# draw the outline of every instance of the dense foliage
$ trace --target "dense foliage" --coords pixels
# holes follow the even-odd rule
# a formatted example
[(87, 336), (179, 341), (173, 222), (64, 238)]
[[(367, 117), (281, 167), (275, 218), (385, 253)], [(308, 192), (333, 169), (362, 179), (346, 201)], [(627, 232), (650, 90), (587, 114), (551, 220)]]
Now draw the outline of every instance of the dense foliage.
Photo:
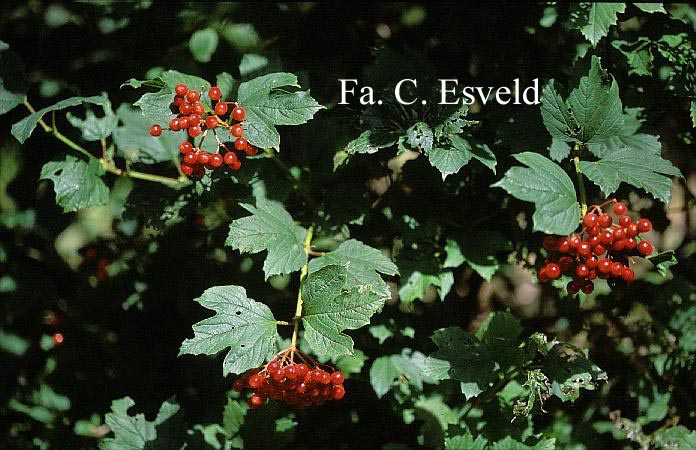
[[(123, 3), (4, 2), (0, 7), (0, 359), (2, 448), (117, 449), (341, 448), (536, 449), (696, 448), (696, 289), (696, 207), (696, 8), (682, 4), (638, 3), (523, 4), (175, 3), (142, 1)], [(540, 105), (498, 104), (483, 94), (471, 104), (440, 105), (440, 80), (457, 78), (462, 86), (528, 86), (539, 78)], [(381, 104), (341, 103), (340, 78), (372, 87)], [(425, 102), (401, 103), (393, 88), (402, 79), (418, 79), (402, 93)]]

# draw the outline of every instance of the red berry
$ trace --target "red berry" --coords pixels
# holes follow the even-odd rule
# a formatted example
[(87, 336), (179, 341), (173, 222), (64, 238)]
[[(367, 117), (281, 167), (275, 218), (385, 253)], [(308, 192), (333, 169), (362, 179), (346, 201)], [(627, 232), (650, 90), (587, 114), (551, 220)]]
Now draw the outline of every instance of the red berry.
[(593, 269), (597, 267), (599, 260), (600, 259), (596, 256), (593, 255), (586, 259), (586, 264), (589, 269)]
[(652, 228), (652, 223), (647, 219), (643, 218), (641, 219), (640, 219), (636, 222), (638, 230), (641, 233), (649, 232)]
[(308, 366), (306, 364), (302, 363), (296, 365), (297, 372), (298, 376), (303, 376), (307, 374), (309, 370)]
[(240, 169), (241, 167), (241, 163), (238, 159), (231, 164), (229, 166), (230, 169), (235, 171)]
[(614, 238), (613, 233), (609, 230), (605, 230), (600, 233), (599, 237), (602, 244), (610, 244), (612, 243)]
[(593, 249), (594, 254), (598, 256), (599, 256), (603, 255), (606, 251), (606, 249), (602, 244), (595, 246)]
[(205, 109), (202, 103), (200, 102), (196, 102), (192, 104), (192, 112), (199, 115), (203, 115), (205, 113)]
[(193, 165), (197, 163), (197, 154), (192, 152), (190, 152), (184, 155), (184, 161), (186, 164)]
[(627, 236), (632, 237), (636, 237), (639, 233), (638, 225), (635, 223), (630, 223), (626, 228), (626, 230)]
[(64, 341), (64, 337), (62, 333), (56, 333), (54, 335), (53, 333), (52, 339), (53, 343), (57, 346), (62, 344)]
[(258, 149), (250, 144), (247, 144), (247, 146), (244, 152), (247, 156), (253, 156), (257, 154), (258, 153)]
[(205, 170), (204, 166), (200, 165), (196, 165), (198, 166), (195, 166), (192, 176), (196, 178), (202, 178), (205, 174)]
[(598, 263), (597, 267), (600, 273), (608, 273), (611, 271), (612, 263), (610, 259), (606, 258), (601, 258)]
[(336, 385), (332, 387), (333, 394), (333, 398), (334, 400), (338, 400), (342, 399), (345, 395), (345, 389), (343, 385)]
[(621, 202), (618, 202), (613, 205), (613, 211), (616, 215), (621, 216), (625, 214), (627, 210), (627, 208), (626, 204)]
[(588, 215), (587, 213), (583, 219), (583, 223), (588, 227), (592, 227), (595, 226), (598, 222), (598, 217), (597, 215), (593, 213), (589, 213)]
[(227, 104), (223, 103), (217, 103), (215, 106), (214, 110), (217, 115), (221, 116), (226, 114), (228, 109), (228, 108)]
[(594, 284), (590, 282), (582, 286), (582, 290), (584, 294), (588, 295), (592, 293), (594, 289)]
[(202, 131), (200, 126), (198, 125), (194, 125), (196, 126), (191, 126), (188, 128), (188, 132), (189, 136), (194, 137), (196, 137), (201, 134)]
[(208, 116), (205, 120), (205, 125), (209, 128), (213, 128), (217, 127), (218, 123), (217, 118), (216, 116)]
[(244, 382), (240, 379), (238, 379), (233, 382), (233, 390), (235, 390), (237, 392), (242, 392), (244, 388)]
[(214, 168), (220, 167), (223, 163), (223, 158), (220, 154), (216, 153), (215, 153), (210, 156), (210, 159), (209, 164)]
[(331, 377), (329, 373), (325, 371), (322, 371), (321, 374), (320, 384), (330, 384), (331, 382)]
[(296, 366), (292, 365), (285, 368), (285, 375), (289, 380), (293, 380), (297, 378), (297, 371)]
[(194, 112), (188, 116), (189, 121), (189, 125), (199, 125), (200, 123), (200, 115)]
[(178, 119), (180, 129), (184, 129), (188, 128), (191, 124), (188, 116), (183, 116)]
[(193, 145), (188, 141), (184, 141), (179, 145), (179, 149), (182, 154), (186, 154), (191, 152), (193, 148)]
[(250, 376), (247, 382), (248, 386), (253, 389), (257, 389), (263, 385), (264, 381), (262, 376), (258, 374), (257, 374)]
[(192, 111), (192, 106), (189, 102), (184, 102), (179, 105), (179, 110), (180, 114), (185, 115), (189, 115)]
[(595, 235), (588, 237), (587, 243), (593, 248), (601, 243), (599, 236)]
[(626, 242), (625, 239), (620, 239), (622, 240), (617, 240), (612, 243), (611, 249), (614, 251), (618, 252), (624, 250)]
[(599, 224), (598, 224), (588, 229), (588, 233), (592, 236), (600, 235), (598, 234), (601, 232), (601, 228)]
[(271, 376), (274, 381), (279, 382), (283, 381), (285, 378), (285, 371), (283, 368), (279, 368), (276, 372), (272, 373)]
[(161, 135), (162, 134), (162, 130), (161, 126), (155, 124), (151, 126), (149, 132), (151, 135), (156, 137)]
[(235, 124), (230, 127), (230, 134), (233, 136), (237, 137), (241, 137), (243, 134), (243, 126), (240, 124)]
[(653, 248), (652, 244), (648, 241), (647, 240), (643, 240), (637, 245), (638, 250), (641, 255), (646, 256), (651, 255), (653, 252)]
[(590, 272), (590, 270), (588, 266), (584, 264), (581, 264), (576, 267), (576, 275), (579, 277), (584, 278), (588, 276)]
[(233, 164), (236, 160), (237, 162), (237, 157), (235, 153), (233, 152), (229, 152), (224, 155), (224, 163), (228, 165)]
[(265, 398), (257, 394), (256, 394), (249, 398), (248, 403), (249, 407), (252, 408), (257, 408), (261, 406), (265, 403)]
[(568, 293), (568, 294), (573, 295), (577, 294), (580, 290), (580, 286), (579, 286), (573, 281), (571, 281), (567, 284), (566, 289)]
[(565, 273), (572, 269), (573, 265), (574, 267), (574, 262), (572, 258), (568, 256), (564, 256), (564, 257), (559, 258), (558, 262), (561, 272)]
[(625, 228), (629, 226), (632, 222), (632, 220), (630, 216), (627, 215), (620, 217), (619, 222), (620, 226)]
[(600, 215), (598, 220), (600, 225), (601, 226), (605, 228), (611, 226), (612, 222), (612, 217), (608, 214), (605, 213)]
[(191, 103), (197, 102), (200, 98), (200, 94), (198, 91), (194, 90), (190, 91), (186, 94), (186, 99)]
[(577, 247), (578, 254), (585, 256), (590, 255), (591, 251), (591, 247), (589, 243), (585, 242), (581, 242)]
[(184, 174), (188, 176), (192, 175), (194, 168), (193, 166), (186, 163), (184, 163), (181, 165), (181, 169)]
[(234, 145), (237, 150), (244, 150), (247, 146), (248, 142), (245, 138), (241, 137), (235, 140)]
[(571, 248), (577, 248), (577, 247), (581, 242), (582, 241), (580, 237), (573, 235), (569, 240)]
[(232, 111), (232, 118), (236, 121), (241, 121), (245, 118), (246, 114), (246, 112), (244, 108), (240, 106), (236, 106)]
[(637, 247), (637, 243), (636, 239), (632, 237), (629, 237), (624, 240), (625, 244), (625, 247), (623, 247), (627, 250), (632, 250), (636, 248)]
[(624, 229), (622, 228), (616, 228), (613, 233), (614, 240), (620, 240), (625, 238), (626, 237), (626, 233)]
[(570, 241), (566, 238), (562, 238), (558, 243), (558, 251), (562, 253), (567, 253), (570, 249)]
[(543, 266), (537, 270), (537, 278), (539, 282), (545, 282), (549, 279), (547, 274), (546, 273), (546, 266)]
[(203, 165), (208, 163), (210, 159), (210, 154), (204, 151), (200, 151), (197, 155), (197, 161), (199, 164), (203, 164)]
[(561, 268), (557, 264), (553, 263), (551, 263), (546, 266), (546, 271), (545, 269), (546, 276), (550, 279), (556, 279), (560, 276), (561, 272)]
[(635, 274), (633, 270), (628, 267), (624, 267), (621, 272), (621, 276), (624, 281), (628, 283), (632, 282), (635, 278)]
[(211, 100), (219, 100), (221, 97), (221, 92), (220, 88), (216, 86), (212, 86), (208, 91), (208, 95)]
[(345, 381), (345, 377), (342, 371), (336, 371), (331, 374), (330, 379), (331, 383), (335, 384), (341, 384)]
[(180, 83), (176, 85), (175, 90), (176, 94), (181, 97), (183, 97), (188, 91), (188, 87), (186, 84)]
[(169, 121), (169, 126), (170, 130), (174, 131), (178, 131), (180, 130), (179, 121), (177, 118), (174, 118)]
[(620, 277), (622, 273), (624, 266), (622, 263), (618, 262), (614, 262), (611, 266), (611, 267), (610, 271), (612, 276), (616, 277)]

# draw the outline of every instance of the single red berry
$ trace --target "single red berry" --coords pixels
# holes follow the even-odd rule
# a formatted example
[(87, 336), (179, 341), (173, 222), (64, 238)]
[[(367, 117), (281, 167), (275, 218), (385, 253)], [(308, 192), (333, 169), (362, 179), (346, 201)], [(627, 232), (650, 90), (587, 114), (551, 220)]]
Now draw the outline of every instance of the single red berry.
[(596, 256), (592, 255), (593, 256), (588, 257), (585, 262), (587, 266), (589, 269), (593, 269), (597, 267), (599, 260), (600, 259)]
[(322, 371), (321, 374), (320, 384), (330, 384), (331, 382), (331, 377), (329, 373), (325, 371)]
[(200, 98), (200, 93), (195, 90), (191, 90), (193, 91), (189, 91), (186, 95), (186, 99), (191, 103), (197, 102)]
[(572, 269), (574, 266), (574, 259), (568, 256), (564, 256), (560, 258), (559, 257), (558, 264), (561, 271), (561, 272), (565, 273)]
[(345, 395), (345, 389), (343, 385), (334, 385), (332, 388), (333, 394), (333, 398), (334, 400), (338, 400), (342, 399)]
[(606, 248), (602, 245), (601, 244), (596, 246), (592, 249), (595, 255), (599, 256), (603, 255), (606, 251)]
[(336, 371), (331, 374), (330, 379), (331, 383), (335, 384), (341, 384), (345, 381), (345, 377), (342, 371)]
[(651, 255), (653, 252), (653, 248), (652, 244), (648, 241), (647, 240), (643, 240), (637, 245), (638, 250), (641, 255), (646, 256)]
[(247, 144), (247, 146), (244, 150), (244, 153), (248, 156), (253, 156), (257, 154), (258, 153), (258, 149), (250, 144)]
[(600, 244), (602, 242), (601, 241), (599, 237), (600, 236), (594, 235), (588, 238), (587, 242), (592, 248)]
[(577, 247), (581, 242), (582, 241), (580, 237), (575, 235), (572, 235), (569, 240), (571, 248), (577, 248)]
[(626, 230), (627, 236), (632, 237), (636, 237), (639, 233), (639, 229), (637, 223), (630, 223), (626, 228)]
[(285, 378), (285, 371), (283, 368), (279, 368), (277, 372), (272, 373), (271, 376), (274, 381), (279, 382), (283, 381)]
[(235, 153), (233, 152), (229, 152), (224, 155), (224, 163), (228, 165), (232, 164), (233, 162), (237, 161), (237, 157)]
[(156, 137), (161, 135), (162, 133), (162, 127), (156, 124), (151, 126), (149, 132), (151, 135)]
[(588, 233), (592, 236), (594, 236), (599, 235), (599, 234), (601, 231), (601, 226), (598, 224), (588, 229)]
[(250, 376), (247, 382), (248, 386), (253, 389), (257, 389), (263, 385), (264, 381), (262, 376), (258, 374), (257, 374)]
[(188, 132), (189, 136), (194, 137), (196, 137), (201, 134), (202, 131), (200, 126), (198, 125), (194, 125), (196, 126), (191, 126), (188, 128)]
[(649, 232), (652, 228), (652, 223), (647, 219), (643, 218), (641, 219), (640, 219), (636, 222), (638, 230), (641, 233)]
[(244, 108), (240, 106), (236, 106), (232, 111), (232, 118), (236, 121), (241, 121), (245, 118), (246, 114), (246, 112)]
[(285, 368), (285, 376), (290, 380), (295, 380), (297, 377), (297, 370), (295, 366), (291, 365)]
[(208, 95), (211, 100), (219, 100), (221, 97), (221, 93), (222, 95), (220, 88), (216, 86), (212, 86), (208, 91)]
[(596, 270), (591, 270), (587, 277), (587, 280), (591, 281), (597, 278), (597, 274)]
[(193, 148), (193, 145), (188, 141), (184, 141), (179, 145), (179, 149), (182, 154), (186, 154), (191, 152)]
[(562, 253), (567, 253), (570, 249), (570, 242), (567, 238), (563, 238), (559, 240), (558, 245), (558, 251)]
[(588, 276), (590, 272), (590, 270), (588, 266), (584, 264), (581, 264), (576, 267), (576, 275), (579, 277), (584, 278)]
[(237, 158), (232, 164), (229, 164), (229, 168), (234, 171), (239, 170), (241, 167), (241, 160), (240, 162)]
[(573, 295), (577, 294), (580, 290), (580, 286), (579, 286), (573, 281), (571, 281), (567, 284), (566, 289), (568, 293), (568, 294)]
[(243, 126), (240, 124), (235, 124), (230, 127), (230, 134), (233, 136), (237, 137), (241, 137), (243, 134)]
[(622, 228), (616, 228), (613, 232), (614, 241), (615, 240), (620, 240), (625, 238), (626, 236), (626, 231)]
[(591, 247), (589, 243), (587, 242), (581, 242), (577, 247), (578, 254), (585, 256), (586, 256), (590, 255), (591, 251)]
[(187, 85), (183, 83), (176, 84), (175, 91), (178, 96), (183, 97), (188, 91), (188, 87)]
[(215, 116), (208, 116), (205, 120), (205, 125), (209, 128), (213, 128), (217, 127), (218, 123), (217, 117)]
[(298, 376), (303, 376), (307, 374), (309, 370), (308, 366), (306, 364), (302, 363), (296, 365), (297, 372)]
[(610, 259), (606, 258), (601, 258), (598, 262), (598, 264), (597, 269), (598, 269), (600, 273), (609, 273), (611, 270), (612, 265), (612, 261)]
[(612, 243), (611, 248), (614, 251), (619, 252), (625, 249), (626, 240), (624, 239), (619, 239), (621, 240), (616, 240)]
[(281, 365), (279, 361), (275, 360), (270, 362), (267, 364), (266, 369), (270, 374), (277, 372), (281, 367)]
[(621, 272), (621, 276), (624, 281), (628, 283), (632, 282), (635, 278), (635, 274), (633, 270), (628, 267), (624, 267)]
[(221, 166), (223, 163), (223, 157), (218, 153), (214, 153), (210, 156), (210, 160), (209, 163), (213, 168), (217, 168)]
[(189, 122), (189, 126), (194, 125), (200, 125), (200, 115), (194, 112), (188, 116)]
[(616, 277), (620, 277), (622, 273), (624, 266), (622, 263), (618, 262), (614, 262), (611, 266), (611, 267), (610, 271), (612, 276)]
[(618, 202), (613, 205), (613, 211), (616, 215), (621, 216), (625, 214), (627, 210), (627, 207), (625, 203), (621, 202)]
[(599, 225), (605, 228), (609, 227), (612, 223), (612, 219), (610, 215), (605, 213), (599, 216), (598, 221), (599, 221)]
[(199, 115), (203, 115), (205, 113), (205, 109), (202, 103), (200, 102), (196, 102), (192, 104), (192, 112)]
[(632, 222), (632, 220), (630, 216), (626, 215), (622, 216), (621, 216), (619, 220), (619, 225), (624, 228), (628, 227)]
[(197, 161), (199, 164), (203, 164), (203, 165), (208, 163), (210, 159), (210, 155), (209, 153), (204, 151), (200, 151), (197, 155)]
[(178, 109), (180, 105), (185, 102), (185, 99), (183, 97), (179, 96), (175, 96), (173, 103)]
[(542, 283), (547, 281), (549, 280), (548, 276), (546, 272), (546, 266), (541, 266), (537, 271), (537, 277), (538, 281)]
[(244, 150), (247, 146), (248, 142), (245, 138), (241, 137), (235, 140), (234, 145), (237, 150)]
[(613, 242), (614, 238), (612, 231), (608, 230), (605, 230), (600, 233), (599, 237), (602, 244), (610, 244)]
[(553, 263), (551, 263), (546, 266), (546, 271), (545, 269), (546, 276), (550, 279), (556, 279), (560, 276), (561, 272), (561, 268), (557, 264)]
[(238, 379), (233, 382), (233, 390), (235, 390), (237, 392), (242, 392), (244, 388), (244, 381), (243, 383), (242, 379)]
[(250, 408), (258, 408), (262, 406), (265, 402), (265, 398), (257, 394), (255, 394), (250, 397), (248, 401), (248, 404)]
[(228, 108), (227, 104), (223, 103), (217, 103), (214, 108), (215, 113), (220, 116), (227, 114)]
[(181, 169), (183, 173), (187, 176), (191, 176), (194, 170), (194, 168), (192, 165), (185, 163), (184, 162), (181, 166)]
[(188, 127), (193, 124), (190, 121), (188, 116), (183, 116), (178, 119), (180, 129), (184, 129), (188, 128)]
[(180, 130), (179, 121), (177, 118), (174, 118), (169, 121), (169, 129), (173, 131), (178, 131)]
[(53, 343), (57, 346), (63, 344), (64, 340), (64, 338), (63, 334), (58, 332), (58, 333), (53, 334), (52, 339)]
[(582, 286), (582, 292), (587, 295), (591, 294), (593, 292), (594, 288), (594, 284), (590, 282)]
[(583, 223), (588, 227), (592, 227), (596, 225), (598, 222), (598, 217), (595, 213), (590, 213), (585, 215), (583, 219)]
[(184, 155), (184, 162), (187, 164), (191, 165), (195, 165), (197, 162), (197, 154), (193, 152), (190, 152)]
[(194, 168), (194, 171), (192, 175), (195, 178), (202, 178), (205, 174), (205, 170), (204, 166), (200, 165), (196, 165)]
[(188, 116), (192, 111), (192, 106), (189, 102), (184, 102), (179, 105), (179, 110), (180, 114)]
[(623, 247), (627, 250), (632, 250), (636, 248), (637, 247), (637, 243), (636, 239), (632, 237), (629, 237), (624, 240), (625, 244), (625, 247)]

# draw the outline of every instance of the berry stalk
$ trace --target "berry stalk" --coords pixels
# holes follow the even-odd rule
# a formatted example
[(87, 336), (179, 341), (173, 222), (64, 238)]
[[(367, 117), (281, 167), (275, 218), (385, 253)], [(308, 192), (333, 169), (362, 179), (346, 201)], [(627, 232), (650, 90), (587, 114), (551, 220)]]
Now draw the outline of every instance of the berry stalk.
[[(291, 351), (296, 350), (296, 346), (299, 329), (299, 324), (302, 312), (302, 286), (307, 275), (308, 269), (308, 262), (302, 267), (300, 274), (300, 285), (298, 289), (297, 300), (295, 315), (293, 318), (294, 325), (292, 339), (290, 347)], [(310, 226), (307, 232), (304, 243), (304, 250), (307, 256), (307, 260), (309, 261), (309, 257), (311, 252), (311, 242), (313, 235), (314, 227)]]
[(577, 178), (580, 196), (581, 208), (581, 213), (583, 217), (586, 215), (588, 207), (587, 204), (587, 199), (583, 175), (579, 165), (580, 160), (577, 154), (585, 145), (578, 142), (577, 141), (574, 149), (576, 154), (573, 159)]

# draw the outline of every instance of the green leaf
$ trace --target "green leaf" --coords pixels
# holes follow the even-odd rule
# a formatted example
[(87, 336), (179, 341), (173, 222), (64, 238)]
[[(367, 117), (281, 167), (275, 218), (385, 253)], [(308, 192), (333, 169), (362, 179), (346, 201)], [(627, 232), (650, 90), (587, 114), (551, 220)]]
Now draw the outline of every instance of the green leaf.
[(231, 437), (237, 434), (240, 430), (244, 420), (247, 410), (246, 405), (242, 406), (240, 402), (233, 399), (229, 398), (227, 403), (223, 411), (223, 428), (227, 436)]
[(454, 283), (454, 277), (451, 271), (443, 271), (437, 274), (428, 274), (417, 271), (413, 271), (399, 290), (399, 295), (402, 302), (407, 303), (411, 303), (418, 299), (425, 299), (426, 292), (430, 286), (435, 287), (440, 300), (444, 300), (445, 296), (449, 293)]
[(554, 450), (556, 447), (555, 442), (556, 442), (555, 438), (543, 439), (536, 444), (530, 446), (516, 440), (507, 435), (504, 439), (493, 444), (490, 450)]
[(397, 133), (382, 132), (375, 130), (366, 130), (359, 137), (351, 141), (346, 145), (344, 150), (350, 155), (359, 154), (369, 154), (376, 153), (381, 148), (387, 148), (397, 143), (398, 137)]
[(183, 415), (180, 411), (179, 405), (167, 401), (162, 404), (154, 421), (148, 421), (142, 413), (131, 417), (127, 412), (135, 403), (129, 396), (112, 402), (111, 412), (106, 414), (105, 422), (114, 434), (114, 438), (108, 438), (100, 440), (99, 445), (100, 450), (160, 450), (179, 448), (184, 444), (184, 434)]
[(308, 230), (294, 223), (292, 218), (280, 202), (258, 198), (256, 207), (246, 204), (240, 205), (253, 215), (236, 220), (231, 223), (228, 238), (224, 244), (245, 253), (258, 253), (264, 251), (268, 252), (263, 267), (266, 280), (272, 275), (287, 274), (301, 269), (307, 261), (307, 255), (304, 248), (304, 240)]
[(617, 14), (625, 11), (625, 3), (612, 3), (582, 2), (574, 5), (571, 11), (571, 22), (575, 27), (579, 28), (584, 37), (595, 46), (603, 37), (607, 36), (610, 26), (617, 24)]
[(639, 38), (639, 40), (633, 43), (621, 40), (612, 40), (611, 43), (613, 47), (621, 52), (626, 57), (629, 68), (629, 75), (634, 74), (645, 76), (649, 76), (652, 72), (654, 58), (652, 48), (651, 41), (645, 38)]
[(468, 120), (464, 118), (468, 115), (468, 106), (464, 104), (458, 106), (445, 117), (434, 129), (435, 130), (434, 134), (437, 140), (448, 137), (452, 135), (457, 135), (462, 133), (464, 128), (478, 124), (478, 121)]
[(571, 91), (565, 103), (557, 91), (553, 79), (542, 90), (542, 101), (541, 112), (544, 124), (552, 136), (568, 142), (576, 140), (585, 143), (601, 142), (618, 133), (622, 130), (623, 124), (622, 104), (619, 95), (618, 84), (601, 66), (600, 58), (593, 56), (589, 73), (580, 79), (578, 87)]
[(427, 357), (422, 371), (423, 375), (438, 380), (451, 379), (461, 381), (462, 385), (462, 391), (467, 399), (474, 397), (486, 390), (494, 378), (495, 363), (487, 349), (479, 339), (458, 327), (450, 327), (436, 331), (431, 338), (439, 349)]
[(118, 118), (114, 113), (111, 107), (111, 103), (108, 101), (102, 106), (104, 113), (104, 117), (97, 117), (91, 110), (87, 110), (85, 120), (68, 113), (67, 118), (71, 125), (81, 130), (83, 139), (87, 141), (99, 141), (110, 136), (118, 124)]
[(392, 387), (402, 383), (408, 384), (414, 386), (422, 391), (424, 382), (432, 383), (435, 381), (430, 378), (423, 376), (422, 372), (426, 357), (422, 353), (408, 349), (403, 349), (401, 354), (388, 355), (377, 358), (372, 365), (370, 371), (370, 382), (379, 399), (385, 395)]
[(272, 148), (279, 149), (280, 143), (280, 135), (274, 126), (281, 125), (297, 125), (305, 123), (313, 117), (316, 112), (323, 108), (310, 96), (309, 91), (288, 92), (284, 87), (299, 87), (296, 75), (281, 72), (265, 75), (240, 84), (238, 91), (238, 102), (247, 110), (248, 129), (245, 129), (245, 137), (254, 145), (261, 148)]
[(657, 12), (666, 14), (666, 10), (664, 8), (662, 3), (646, 3), (641, 2), (637, 3), (631, 3), (642, 11), (648, 13), (653, 13)]
[(63, 161), (54, 161), (44, 164), (41, 171), (40, 179), (48, 179), (53, 182), (56, 195), (56, 203), (63, 208), (64, 212), (72, 212), (80, 209), (103, 205), (109, 201), (109, 189), (100, 177), (104, 174), (103, 168), (97, 160), (91, 159), (87, 162), (70, 155)]
[(671, 194), (672, 176), (681, 176), (681, 172), (667, 160), (661, 158), (659, 154), (648, 153), (629, 148), (625, 148), (613, 152), (596, 162), (580, 161), (580, 168), (585, 175), (600, 188), (605, 195), (609, 196), (617, 190), (622, 182), (642, 189), (651, 194), (656, 199), (668, 204)]
[(260, 41), (260, 38), (253, 25), (248, 23), (232, 23), (225, 25), (221, 32), (223, 38), (238, 50), (242, 52), (252, 49), (258, 46)]
[(682, 425), (678, 425), (663, 430), (659, 429), (654, 433), (654, 442), (655, 448), (664, 449), (691, 449), (696, 448), (696, 431), (690, 430)]
[(216, 84), (221, 90), (223, 99), (227, 99), (232, 98), (233, 93), (236, 92), (237, 82), (232, 75), (226, 72), (222, 72), (216, 76)]
[(345, 375), (352, 374), (359, 374), (361, 371), (365, 363), (369, 359), (360, 349), (355, 349), (354, 354), (350, 355), (342, 355), (335, 358), (335, 366), (337, 370), (343, 371)]
[(568, 157), (571, 151), (571, 146), (569, 145), (563, 140), (557, 137), (553, 137), (551, 145), (548, 150), (549, 150), (549, 154), (552, 160), (559, 162), (563, 160)]
[(0, 48), (0, 115), (7, 113), (23, 102), (26, 98), (27, 88), (25, 67), (23, 62), (19, 56), (13, 52), (8, 50), (7, 44), (3, 43), (5, 48)]
[(567, 344), (560, 344), (554, 345), (544, 363), (543, 373), (547, 376), (552, 383), (552, 393), (564, 402), (569, 400), (573, 402), (579, 397), (580, 389), (595, 390), (597, 385), (607, 379), (606, 373), (599, 368), (588, 359), (585, 351), (579, 350)]
[(42, 109), (26, 117), (13, 125), (11, 131), (12, 135), (21, 143), (24, 143), (30, 136), (41, 118), (46, 114), (50, 112), (85, 103), (95, 104), (101, 106), (110, 105), (108, 97), (104, 96), (93, 96), (91, 97), (72, 97), (61, 101), (55, 104)]
[(532, 218), (534, 231), (540, 231), (548, 234), (567, 235), (576, 229), (580, 221), (580, 206), (577, 201), (575, 188), (570, 178), (560, 166), (539, 154), (528, 152), (512, 155), (520, 162), (528, 166), (528, 168), (514, 167), (508, 170), (503, 179), (493, 185), (504, 189), (514, 197), (524, 201), (534, 202), (536, 208)]
[(508, 312), (498, 312), (490, 314), (487, 320), (477, 331), (477, 335), (486, 346), (494, 360), (504, 369), (519, 363), (521, 355), (519, 337), (522, 332), (522, 328), (519, 320), (515, 316)]
[(113, 139), (119, 155), (130, 161), (136, 161), (146, 164), (150, 164), (174, 160), (179, 156), (178, 146), (183, 138), (176, 132), (165, 129), (159, 137), (149, 135), (149, 128), (152, 123), (139, 111), (123, 103), (117, 110), (116, 114), (122, 125), (116, 128), (113, 133)]
[(456, 240), (452, 239), (448, 239), (445, 246), (445, 250), (447, 255), (444, 265), (445, 268), (455, 268), (460, 266), (461, 264), (466, 263), (483, 278), (489, 282), (499, 268), (499, 262), (495, 256), (497, 253), (511, 250), (511, 244), (503, 235), (498, 232), (489, 230), (480, 230), (466, 233), (456, 236)]
[(189, 41), (189, 47), (192, 54), (197, 61), (205, 63), (210, 61), (212, 56), (217, 48), (219, 39), (216, 31), (212, 28), (206, 28), (197, 31), (192, 34)]
[(309, 262), (309, 273), (314, 272), (328, 265), (340, 265), (346, 267), (348, 276), (345, 288), (350, 289), (356, 286), (363, 285), (371, 285), (371, 290), (383, 298), (389, 298), (391, 294), (388, 286), (379, 274), (392, 275), (398, 275), (398, 268), (392, 261), (379, 250), (364, 244), (357, 240), (351, 239), (344, 242), (335, 250)]
[(230, 349), (223, 362), (223, 376), (232, 373), (239, 374), (251, 368), (259, 366), (275, 353), (276, 341), (278, 337), (276, 320), (268, 307), (247, 297), (244, 287), (231, 286), (218, 286), (207, 289), (200, 298), (196, 299), (201, 305), (216, 312), (214, 316), (193, 325), (194, 337), (183, 342), (178, 355), (186, 354), (201, 355), (199, 354), (213, 355), (229, 347)]
[(163, 128), (167, 128), (169, 120), (175, 116), (171, 109), (173, 99), (172, 92), (165, 90), (155, 93), (145, 93), (140, 99), (133, 104), (140, 108), (143, 116), (150, 120), (153, 124), (159, 124)]
[(662, 276), (666, 276), (669, 268), (670, 267), (677, 265), (678, 261), (675, 256), (675, 252), (671, 250), (654, 255), (648, 258), (649, 261), (653, 263), (658, 271)]
[(333, 356), (353, 353), (353, 340), (347, 335), (341, 332), (347, 329), (352, 330), (369, 324), (370, 317), (381, 309), (385, 300), (364, 286), (353, 287), (349, 290), (345, 289), (348, 278), (348, 271), (344, 266), (328, 265), (308, 275), (302, 286), (303, 309), (302, 318), (305, 329), (304, 337), (315, 352), (320, 355)]
[(468, 431), (466, 434), (446, 437), (445, 442), (445, 450), (486, 450), (488, 442), (481, 434), (475, 440), (471, 434)]
[(434, 139), (433, 132), (427, 124), (423, 122), (417, 122), (406, 130), (406, 142), (412, 150), (423, 152), (429, 152), (433, 147)]

